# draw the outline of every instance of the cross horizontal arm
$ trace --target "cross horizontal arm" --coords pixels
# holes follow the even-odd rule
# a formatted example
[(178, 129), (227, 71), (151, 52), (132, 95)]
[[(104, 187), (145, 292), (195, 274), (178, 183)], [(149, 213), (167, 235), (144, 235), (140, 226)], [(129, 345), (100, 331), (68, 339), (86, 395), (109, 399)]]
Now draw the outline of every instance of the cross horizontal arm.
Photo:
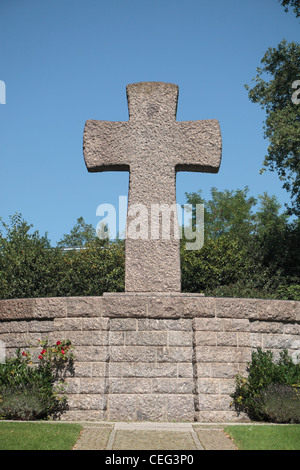
[(113, 122), (107, 121), (87, 120), (85, 126), (83, 140), (83, 152), (86, 165), (89, 172), (114, 171), (129, 171), (129, 164), (128, 157), (130, 154), (129, 148), (130, 140), (128, 129), (129, 122)]
[(176, 171), (195, 171), (217, 173), (220, 167), (222, 152), (222, 144), (220, 127), (218, 120), (202, 120), (200, 121), (192, 121), (176, 122), (177, 131), (176, 133), (178, 141), (176, 143)]

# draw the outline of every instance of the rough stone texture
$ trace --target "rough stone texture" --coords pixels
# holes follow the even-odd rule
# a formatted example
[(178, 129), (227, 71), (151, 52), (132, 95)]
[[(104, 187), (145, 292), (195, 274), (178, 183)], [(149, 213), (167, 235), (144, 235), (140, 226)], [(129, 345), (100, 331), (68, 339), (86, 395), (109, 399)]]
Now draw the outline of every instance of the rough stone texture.
[[(191, 122), (176, 122), (176, 115), (178, 96), (178, 86), (170, 83), (152, 82), (131, 84), (127, 86), (127, 94), (129, 113), (129, 122), (111, 122), (90, 120), (86, 122), (83, 143), (85, 163), (90, 172), (119, 170), (130, 172), (127, 224), (127, 237), (125, 243), (125, 292), (177, 292), (181, 291), (179, 240), (174, 235), (174, 227), (177, 227), (176, 196), (175, 180), (177, 171), (196, 171), (217, 173), (221, 159), (221, 135), (218, 120), (207, 120)], [(162, 223), (150, 215), (155, 204), (158, 211), (164, 205), (175, 210), (168, 218), (171, 223), (169, 239), (162, 239)], [(146, 231), (141, 230), (137, 235), (135, 227), (139, 220)], [(146, 210), (145, 215), (141, 209), (134, 205), (142, 205)], [(158, 234), (158, 239), (150, 239), (154, 232)]]
[[(286, 348), (295, 361), (300, 353), (300, 339), (299, 302), (250, 299), (236, 299), (206, 298), (182, 294), (154, 295), (150, 294), (128, 295), (109, 294), (102, 297), (77, 298), (0, 300), (0, 340), (5, 343), (7, 356), (12, 357), (18, 347), (25, 348), (29, 344), (46, 337), (53, 343), (60, 339), (70, 339), (74, 346), (75, 360), (75, 375), (67, 377), (69, 404), (69, 409), (62, 419), (68, 420), (185, 421), (212, 422), (224, 422), (244, 420), (245, 416), (238, 416), (230, 406), (230, 394), (234, 390), (236, 373), (244, 373), (252, 351), (258, 347), (272, 350), (276, 359), (281, 351)], [(275, 319), (270, 318), (271, 311), (275, 311)]]

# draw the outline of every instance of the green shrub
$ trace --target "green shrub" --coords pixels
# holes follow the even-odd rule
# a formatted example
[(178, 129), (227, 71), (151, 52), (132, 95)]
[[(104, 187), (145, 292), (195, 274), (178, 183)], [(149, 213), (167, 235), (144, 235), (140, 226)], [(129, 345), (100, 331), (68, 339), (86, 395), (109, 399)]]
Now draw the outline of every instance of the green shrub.
[(256, 400), (256, 406), (264, 420), (276, 423), (300, 423), (300, 399), (299, 390), (295, 387), (283, 384), (278, 384), (272, 383), (262, 391)]
[[(235, 408), (237, 412), (244, 412), (252, 419), (257, 420), (261, 420), (265, 419), (265, 414), (261, 407), (261, 401), (263, 397), (262, 393), (272, 384), (280, 384), (292, 387), (299, 386), (300, 382), (300, 364), (295, 364), (285, 349), (280, 354), (279, 360), (275, 363), (272, 351), (263, 351), (259, 347), (257, 351), (253, 351), (251, 361), (247, 366), (247, 378), (239, 374), (236, 377), (236, 387), (235, 392), (230, 396), (234, 399), (232, 404)], [(270, 390), (268, 396), (270, 396)]]
[(299, 301), (300, 299), (300, 285), (296, 284), (296, 285), (283, 286), (279, 286), (276, 292), (276, 298), (284, 300), (295, 300)]
[(28, 421), (44, 419), (51, 414), (57, 413), (58, 415), (59, 410), (63, 411), (65, 399), (61, 402), (58, 402), (54, 395), (40, 390), (37, 384), (28, 384), (23, 386), (1, 387), (1, 394), (2, 396), (0, 404), (0, 413), (3, 418), (11, 420), (30, 420)]
[(54, 346), (50, 346), (47, 340), (38, 342), (39, 350), (35, 349), (32, 354), (38, 355), (37, 359), (38, 363), (33, 363), (31, 350), (21, 352), (19, 348), (16, 357), (6, 360), (5, 364), (0, 364), (0, 418), (5, 419), (27, 420), (42, 419), (46, 419), (51, 416), (55, 417), (63, 412), (67, 406), (67, 400), (64, 394), (64, 377), (67, 370), (72, 371), (73, 363), (73, 355), (71, 351), (71, 344), (69, 340), (59, 341)]

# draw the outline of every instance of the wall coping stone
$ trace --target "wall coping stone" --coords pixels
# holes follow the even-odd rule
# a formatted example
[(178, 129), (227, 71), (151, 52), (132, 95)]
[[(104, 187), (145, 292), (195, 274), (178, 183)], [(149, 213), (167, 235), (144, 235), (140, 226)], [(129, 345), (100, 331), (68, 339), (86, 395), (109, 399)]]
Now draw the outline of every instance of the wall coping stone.
[(206, 297), (201, 294), (171, 293), (106, 293), (102, 296), (78, 297), (56, 297), (42, 298), (8, 299), (0, 300), (0, 321), (23, 320), (45, 320), (68, 317), (94, 317), (125, 318), (129, 317), (140, 318), (193, 318), (197, 317), (230, 318), (267, 321), (292, 322), (300, 322), (300, 301), (218, 297)]

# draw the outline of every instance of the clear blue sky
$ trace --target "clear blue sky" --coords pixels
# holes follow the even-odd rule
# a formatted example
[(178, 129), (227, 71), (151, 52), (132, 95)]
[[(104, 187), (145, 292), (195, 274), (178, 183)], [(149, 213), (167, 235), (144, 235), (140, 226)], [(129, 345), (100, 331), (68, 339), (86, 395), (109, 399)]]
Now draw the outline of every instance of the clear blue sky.
[(219, 174), (179, 173), (177, 179), (177, 203), (185, 203), (185, 193), (202, 189), (204, 197), (209, 197), (211, 187), (233, 190), (249, 186), (250, 194), (256, 196), (265, 192), (276, 195), (282, 204), (289, 201), (289, 196), (283, 189), (276, 173), (259, 174), (268, 144), (263, 138), (262, 124), (265, 117), (264, 110), (249, 101), (244, 85), (254, 77), (261, 59), (269, 46), (275, 47), (284, 38), (290, 41), (299, 41), (299, 21), (292, 12), (286, 13), (276, 0), (9, 0), (0, 0), (0, 79), (6, 83), (6, 105), (0, 105), (0, 216), (7, 223), (11, 214), (18, 212), (42, 234), (47, 231), (53, 245), (69, 232), (80, 215), (95, 227), (100, 219), (96, 215), (96, 208), (103, 203), (118, 205), (118, 197), (128, 193), (128, 173), (88, 173), (84, 163), (82, 148), (83, 129), (86, 119), (128, 121), (128, 114), (125, 87), (130, 83), (145, 81), (162, 81), (179, 84), (179, 99), (177, 117), (178, 121), (216, 118), (220, 121), (223, 143), (223, 157)]

